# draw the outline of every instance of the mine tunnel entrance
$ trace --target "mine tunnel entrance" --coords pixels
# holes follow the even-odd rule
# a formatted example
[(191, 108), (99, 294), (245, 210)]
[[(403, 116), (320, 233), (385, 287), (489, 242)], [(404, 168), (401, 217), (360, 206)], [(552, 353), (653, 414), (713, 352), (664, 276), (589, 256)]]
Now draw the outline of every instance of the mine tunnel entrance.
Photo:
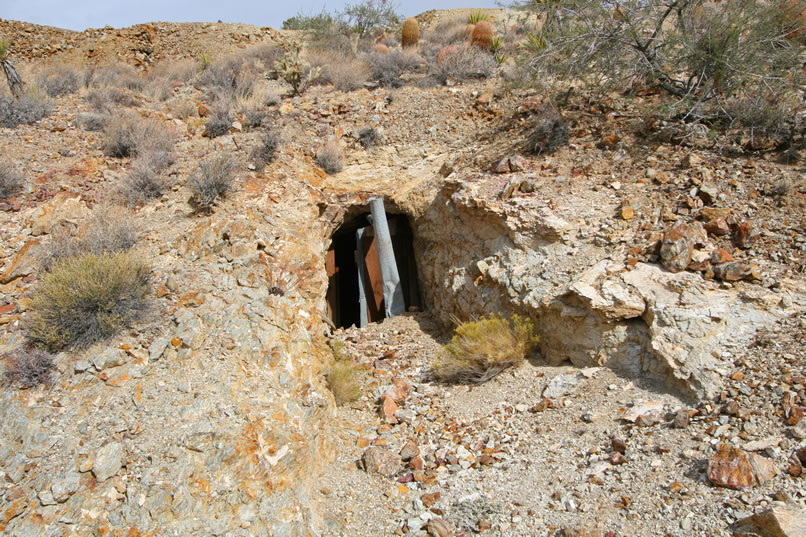
[[(384, 254), (383, 232), (378, 233), (375, 228), (384, 224), (373, 222), (373, 216), (368, 210), (347, 220), (334, 234), (326, 258), (326, 266), (329, 282), (326, 299), (328, 316), (336, 327), (361, 326), (384, 319), (390, 312), (394, 314), (414, 308), (421, 308), (413, 244), (413, 235), (406, 215), (384, 213), (394, 255)], [(393, 297), (389, 279), (391, 261), (397, 269), (399, 283)], [(383, 289), (385, 279), (387, 283), (386, 296)]]

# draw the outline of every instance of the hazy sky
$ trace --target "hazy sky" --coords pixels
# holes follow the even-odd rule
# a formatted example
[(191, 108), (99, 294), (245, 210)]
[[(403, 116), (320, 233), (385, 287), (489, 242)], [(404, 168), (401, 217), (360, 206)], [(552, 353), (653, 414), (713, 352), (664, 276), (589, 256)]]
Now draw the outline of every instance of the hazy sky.
[[(76, 30), (106, 26), (123, 27), (145, 22), (159, 21), (178, 22), (237, 22), (280, 28), (283, 21), (301, 11), (307, 14), (317, 13), (324, 7), (329, 11), (338, 11), (347, 3), (355, 4), (361, 1), (332, 0), (326, 3), (321, 0), (301, 0), (281, 2), (246, 0), (129, 0), (125, 1), (107, 0), (0, 0), (0, 18), (18, 20)], [(407, 0), (397, 3), (398, 11), (407, 17), (431, 9), (498, 7), (495, 0)]]

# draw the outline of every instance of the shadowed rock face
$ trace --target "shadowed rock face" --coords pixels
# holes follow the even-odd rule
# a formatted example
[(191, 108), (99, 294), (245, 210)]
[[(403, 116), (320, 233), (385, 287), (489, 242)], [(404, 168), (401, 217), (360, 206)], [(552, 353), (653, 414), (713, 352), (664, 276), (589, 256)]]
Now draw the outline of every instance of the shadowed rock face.
[[(722, 377), (730, 370), (731, 349), (748, 343), (758, 331), (785, 316), (794, 315), (806, 306), (806, 296), (796, 282), (786, 282), (796, 299), (782, 302), (782, 294), (750, 283), (738, 288), (724, 288), (691, 272), (670, 272), (658, 265), (640, 262), (629, 266), (609, 259), (608, 253), (593, 242), (578, 239), (585, 224), (582, 219), (566, 220), (533, 198), (520, 198), (509, 202), (484, 195), (479, 182), (455, 182), (447, 186), (416, 224), (418, 254), (426, 296), (435, 314), (447, 323), (452, 315), (464, 318), (498, 312), (517, 312), (535, 317), (541, 338), (540, 354), (553, 365), (568, 362), (580, 367), (607, 366), (623, 374), (656, 380), (686, 396), (709, 397), (722, 387)], [(685, 258), (691, 256), (687, 242)]]

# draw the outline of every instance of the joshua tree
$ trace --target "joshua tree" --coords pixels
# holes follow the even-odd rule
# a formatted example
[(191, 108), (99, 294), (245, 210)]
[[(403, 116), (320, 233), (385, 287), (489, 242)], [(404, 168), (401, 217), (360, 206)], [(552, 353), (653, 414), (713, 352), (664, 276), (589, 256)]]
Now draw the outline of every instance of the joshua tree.
[(5, 74), (8, 85), (12, 94), (15, 98), (19, 98), (22, 94), (23, 90), (23, 82), (15, 68), (8, 58), (10, 46), (9, 42), (5, 40), (0, 40), (0, 65), (1, 63)]

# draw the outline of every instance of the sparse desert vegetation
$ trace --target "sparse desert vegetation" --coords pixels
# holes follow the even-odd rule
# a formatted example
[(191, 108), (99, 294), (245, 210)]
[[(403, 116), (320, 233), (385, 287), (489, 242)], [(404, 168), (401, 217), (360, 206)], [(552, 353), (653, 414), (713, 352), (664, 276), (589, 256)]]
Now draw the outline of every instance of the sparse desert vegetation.
[[(761, 517), (803, 520), (805, 448), (806, 185), (803, 178), (802, 5), (749, 2), (517, 2), (508, 8), (432, 10), (404, 20), (400, 4), (384, 0), (355, 0), (340, 10), (296, 14), (280, 30), (237, 23), (149, 23), (77, 32), (0, 19), (0, 60), (8, 84), (0, 89), (0, 458), (0, 534), (101, 534), (407, 536), (730, 535)], [(396, 274), (377, 217), (368, 204), (383, 199)]]

